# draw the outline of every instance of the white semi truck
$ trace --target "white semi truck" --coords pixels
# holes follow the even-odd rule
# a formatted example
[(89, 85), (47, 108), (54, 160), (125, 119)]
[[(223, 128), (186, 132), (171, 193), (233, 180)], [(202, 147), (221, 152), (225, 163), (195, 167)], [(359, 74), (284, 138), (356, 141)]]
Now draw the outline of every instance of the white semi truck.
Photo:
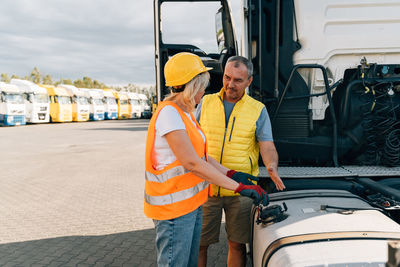
[(79, 88), (80, 90), (84, 92), (88, 100), (89, 104), (89, 111), (90, 115), (89, 116), (90, 120), (104, 120), (105, 108), (103, 101), (103, 96), (101, 92), (99, 90), (95, 89)]
[(99, 89), (99, 91), (102, 95), (103, 97), (103, 101), (105, 109), (105, 119), (108, 120), (114, 119), (118, 119), (118, 104), (116, 99), (112, 91), (107, 90), (103, 90)]
[(26, 117), (26, 123), (48, 123), (50, 119), (50, 105), (49, 96), (47, 90), (30, 81), (26, 80), (16, 79), (11, 79), (10, 83), (18, 86), (22, 90), (25, 101)]
[(9, 126), (22, 125), (26, 124), (25, 113), (25, 105), (22, 92), (17, 85), (0, 82), (0, 125), (5, 126)]
[(141, 112), (142, 108), (138, 94), (131, 92), (126, 93), (128, 94), (129, 101), (131, 114), (131, 118), (140, 118), (141, 116)]
[(141, 118), (150, 118), (152, 113), (151, 110), (151, 105), (150, 101), (145, 94), (138, 94), (139, 98), (140, 98), (141, 110)]
[[(253, 81), (247, 93), (265, 104), (271, 118), (274, 140), (280, 159), (279, 172), (287, 188), (285, 192), (277, 192), (264, 167), (260, 173), (261, 185), (269, 191), (271, 203), (268, 207), (254, 207), (252, 214), (250, 254), (253, 266), (384, 266), (388, 261), (388, 241), (400, 241), (400, 37), (398, 33), (400, 6), (398, 0), (273, 0), (242, 0), (240, 12), (241, 50), (238, 46), (229, 0), (197, 1), (154, 0), (155, 34), (155, 56), (157, 97), (160, 102), (169, 91), (164, 84), (163, 68), (169, 58), (178, 52), (190, 52), (199, 55), (207, 67), (212, 67), (210, 84), (205, 93), (216, 93), (221, 89), (224, 66), (229, 56), (242, 55), (250, 59), (254, 66)], [(205, 17), (210, 11), (200, 6), (215, 4), (214, 30), (216, 52), (209, 52), (200, 45), (211, 43), (204, 39), (196, 45), (192, 43), (205, 35), (193, 36), (197, 29), (209, 23), (205, 19), (194, 21), (197, 13)], [(179, 19), (186, 26), (181, 28), (175, 23), (170, 31), (162, 23), (177, 20), (176, 13), (168, 10), (181, 11)], [(175, 33), (177, 38), (168, 38), (167, 33)]]

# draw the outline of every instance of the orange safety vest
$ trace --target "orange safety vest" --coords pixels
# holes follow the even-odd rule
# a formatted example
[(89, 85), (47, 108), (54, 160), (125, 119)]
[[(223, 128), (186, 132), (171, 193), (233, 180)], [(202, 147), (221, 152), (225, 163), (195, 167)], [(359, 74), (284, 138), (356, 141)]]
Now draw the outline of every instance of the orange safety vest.
[(196, 123), (197, 129), (193, 123), (175, 103), (171, 101), (162, 101), (159, 105), (149, 124), (147, 138), (145, 158), (145, 166), (146, 170), (145, 177), (145, 181), (144, 212), (147, 217), (158, 220), (167, 220), (179, 217), (189, 213), (193, 211), (207, 201), (209, 190), (208, 182), (184, 168), (178, 159), (161, 170), (155, 170), (153, 162), (153, 156), (152, 156), (155, 138), (155, 125), (158, 115), (162, 108), (168, 105), (172, 106), (177, 109), (185, 125), (190, 140), (198, 156), (203, 159), (207, 160), (207, 146), (198, 130), (200, 127), (190, 112), (192, 118)]

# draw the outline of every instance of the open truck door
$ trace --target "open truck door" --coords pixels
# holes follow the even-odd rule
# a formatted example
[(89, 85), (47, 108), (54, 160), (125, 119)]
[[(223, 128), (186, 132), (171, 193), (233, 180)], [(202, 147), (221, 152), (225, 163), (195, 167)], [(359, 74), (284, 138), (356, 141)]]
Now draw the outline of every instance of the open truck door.
[[(205, 66), (214, 68), (210, 72), (210, 85), (206, 90), (206, 94), (217, 92), (222, 88), (222, 77), (225, 64), (227, 60), (230, 56), (237, 55), (237, 43), (233, 25), (230, 5), (228, 0), (200, 1), (155, 0), (154, 1), (155, 61), (157, 102), (162, 101), (169, 91), (165, 84), (163, 69), (169, 58), (179, 52), (189, 52), (200, 56)], [(203, 33), (215, 33), (215, 37), (211, 38), (203, 35)], [(208, 16), (214, 16), (215, 18), (210, 17), (204, 18)], [(192, 42), (197, 40), (196, 45)]]

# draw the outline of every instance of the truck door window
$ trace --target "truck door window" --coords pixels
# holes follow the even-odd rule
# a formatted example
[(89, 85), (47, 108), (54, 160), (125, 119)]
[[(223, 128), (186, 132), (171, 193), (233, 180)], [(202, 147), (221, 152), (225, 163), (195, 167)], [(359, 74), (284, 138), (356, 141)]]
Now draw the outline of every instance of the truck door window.
[(226, 48), (225, 45), (225, 38), (223, 29), (222, 12), (221, 10), (220, 10), (216, 13), (215, 18), (216, 36), (218, 48), (218, 52), (220, 53)]
[(221, 6), (219, 2), (196, 2), (184, 3), (174, 2), (170, 3), (166, 2), (161, 5), (161, 23), (162, 39), (163, 43), (176, 44), (190, 44), (199, 48), (208, 54), (211, 53), (219, 53), (215, 33), (215, 14), (217, 13)]

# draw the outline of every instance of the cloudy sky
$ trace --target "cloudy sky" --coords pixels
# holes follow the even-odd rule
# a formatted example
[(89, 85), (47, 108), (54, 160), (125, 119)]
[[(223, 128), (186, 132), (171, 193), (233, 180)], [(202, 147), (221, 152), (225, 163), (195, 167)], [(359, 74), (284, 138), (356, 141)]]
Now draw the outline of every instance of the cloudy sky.
[[(107, 84), (155, 84), (154, 63), (153, 0), (2, 0), (0, 6), (0, 73), (15, 74), (22, 77), (29, 74), (35, 66), (44, 74), (50, 74), (55, 81), (61, 78), (73, 80), (87, 76)], [(183, 42), (195, 44), (207, 52), (216, 52), (214, 17), (218, 5), (214, 3), (188, 4), (173, 4), (169, 3), (162, 8), (163, 30), (165, 41), (170, 43)], [(237, 25), (238, 25), (240, 0), (231, 0)]]

